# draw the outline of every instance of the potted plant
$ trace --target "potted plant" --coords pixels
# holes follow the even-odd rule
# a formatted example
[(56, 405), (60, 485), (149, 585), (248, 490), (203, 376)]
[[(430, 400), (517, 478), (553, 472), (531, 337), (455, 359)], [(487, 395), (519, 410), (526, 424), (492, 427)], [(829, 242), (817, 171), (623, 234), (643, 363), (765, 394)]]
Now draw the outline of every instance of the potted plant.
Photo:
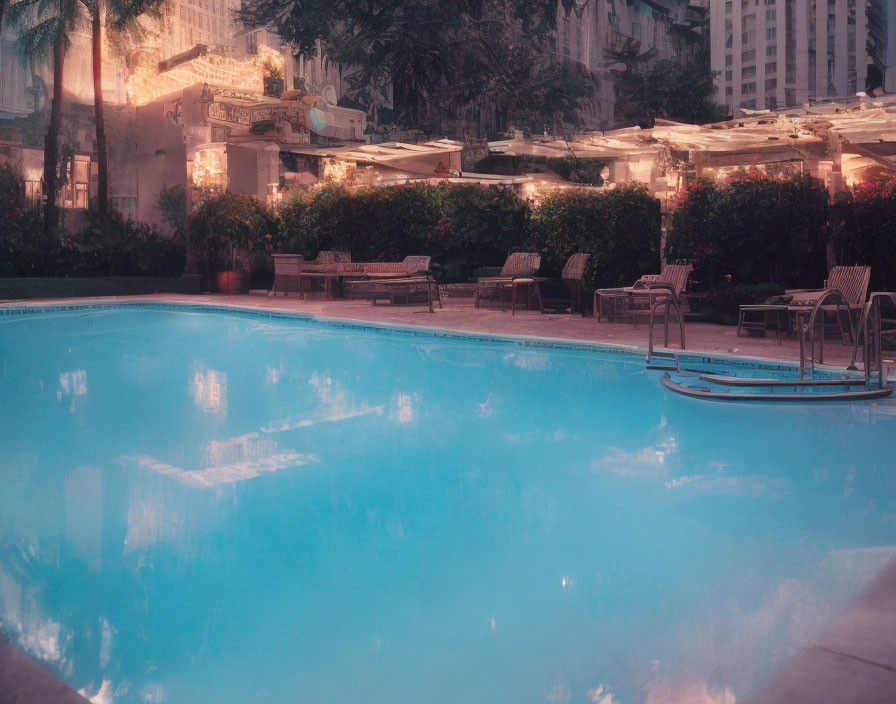
[(190, 225), (191, 236), (198, 249), (205, 252), (216, 271), (215, 279), (218, 291), (227, 294), (245, 293), (249, 286), (250, 255), (256, 248), (264, 246), (272, 224), (270, 216), (265, 206), (252, 196), (231, 192), (227, 192), (205, 200), (192, 215)]

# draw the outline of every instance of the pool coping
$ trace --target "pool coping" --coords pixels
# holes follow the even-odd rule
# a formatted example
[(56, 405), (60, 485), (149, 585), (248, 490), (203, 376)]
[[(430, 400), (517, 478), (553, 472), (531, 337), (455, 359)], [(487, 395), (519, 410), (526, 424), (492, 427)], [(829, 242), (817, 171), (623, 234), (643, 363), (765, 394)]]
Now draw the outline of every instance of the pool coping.
[[(191, 310), (195, 312), (224, 313), (241, 313), (261, 318), (273, 319), (278, 318), (318, 322), (345, 329), (379, 330), (404, 334), (412, 334), (430, 338), (512, 345), (528, 348), (615, 354), (629, 357), (646, 356), (647, 348), (642, 346), (569, 338), (466, 331), (443, 327), (373, 321), (349, 317), (339, 317), (272, 306), (255, 306), (225, 302), (195, 302), (161, 297), (150, 300), (123, 300), (119, 297), (92, 297), (59, 301), (12, 301), (0, 303), (0, 318), (40, 313), (60, 313), (72, 310), (107, 309), (128, 309)], [(775, 372), (795, 372), (799, 370), (799, 363), (775, 358), (752, 355), (738, 356), (692, 350), (654, 346), (654, 352), (676, 355), (680, 361), (689, 364), (717, 365)], [(862, 376), (861, 372), (849, 372), (841, 367), (816, 363), (814, 368), (823, 375), (838, 374)]]

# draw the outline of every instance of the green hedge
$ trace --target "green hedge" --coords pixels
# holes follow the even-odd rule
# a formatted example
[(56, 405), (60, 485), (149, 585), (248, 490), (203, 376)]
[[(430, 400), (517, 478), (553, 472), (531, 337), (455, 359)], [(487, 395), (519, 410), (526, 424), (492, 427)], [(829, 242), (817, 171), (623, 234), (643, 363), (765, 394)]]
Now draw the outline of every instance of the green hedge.
[(672, 260), (688, 260), (694, 264), (693, 282), (698, 289), (725, 289), (761, 285), (781, 288), (807, 288), (820, 286), (827, 275), (827, 253), (829, 198), (822, 182), (805, 175), (784, 180), (750, 178), (725, 184), (702, 181), (693, 184), (674, 205), (671, 214), (671, 226), (667, 241), (666, 257)]
[(660, 203), (641, 185), (603, 192), (569, 189), (550, 195), (535, 207), (508, 188), (456, 185), (413, 185), (365, 189), (352, 193), (340, 186), (328, 186), (317, 192), (293, 195), (280, 206), (283, 249), (314, 258), (319, 250), (340, 249), (350, 251), (355, 260), (398, 260), (410, 254), (427, 254), (432, 256), (438, 278), (448, 281), (469, 280), (478, 268), (501, 266), (509, 252), (536, 249), (542, 253), (542, 274), (558, 276), (568, 256), (579, 251), (592, 252), (595, 267), (590, 277), (605, 285), (629, 284), (642, 274), (658, 270), (659, 260)]
[(41, 208), (28, 206), (24, 198), (20, 174), (8, 165), (0, 165), (0, 273), (4, 277), (111, 276), (179, 276), (184, 269), (184, 244), (161, 234), (153, 227), (123, 218), (116, 213), (112, 214), (101, 229), (91, 211), (87, 212), (88, 226), (75, 236), (48, 240), (43, 239)]
[(585, 284), (587, 288), (630, 285), (643, 274), (658, 272), (661, 216), (660, 203), (644, 186), (634, 185), (601, 192), (571, 189), (556, 191), (544, 198), (532, 214), (531, 245), (542, 253), (542, 273), (558, 277), (568, 257), (577, 252), (591, 253)]
[(349, 250), (355, 260), (362, 261), (394, 261), (410, 254), (428, 253), (431, 233), (439, 222), (442, 210), (440, 189), (435, 186), (400, 186), (362, 189), (353, 194), (341, 185), (331, 185), (313, 193), (301, 192), (288, 197), (281, 205), (280, 212), (283, 227), (282, 240), (286, 251), (301, 253), (307, 258), (314, 258), (319, 250)]
[(872, 268), (870, 290), (887, 291), (896, 291), (896, 180), (891, 176), (882, 176), (854, 186), (842, 197), (837, 199), (832, 206), (831, 233), (838, 261), (844, 264), (870, 264)]

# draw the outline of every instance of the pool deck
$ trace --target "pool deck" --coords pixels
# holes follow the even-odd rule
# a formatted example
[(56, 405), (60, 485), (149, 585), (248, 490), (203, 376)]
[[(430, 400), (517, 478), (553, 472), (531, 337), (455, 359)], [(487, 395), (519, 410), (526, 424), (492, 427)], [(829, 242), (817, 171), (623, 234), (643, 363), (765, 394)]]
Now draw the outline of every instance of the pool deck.
[[(424, 306), (373, 305), (365, 301), (332, 300), (320, 298), (306, 300), (258, 295), (227, 296), (216, 294), (189, 295), (179, 294), (152, 294), (148, 295), (90, 299), (51, 299), (57, 302), (78, 300), (115, 301), (169, 301), (202, 304), (245, 306), (316, 314), (327, 317), (376, 323), (423, 326), (475, 333), (539, 337), (641, 347), (647, 348), (648, 333), (646, 324), (597, 322), (595, 318), (576, 315), (518, 311), (514, 316), (495, 307), (475, 309), (472, 299), (446, 299), (442, 310), (437, 307), (431, 315)], [(745, 334), (738, 336), (736, 326), (688, 322), (686, 329), (686, 350), (737, 357), (783, 360), (797, 363), (799, 359), (799, 343), (795, 337), (786, 339), (779, 345), (773, 330), (765, 337)], [(852, 349), (829, 335), (825, 349), (825, 366), (844, 367), (851, 359)], [(670, 325), (670, 349), (678, 349), (677, 328)], [(662, 346), (662, 326), (656, 325), (655, 345)], [(0, 301), (0, 305), (14, 306), (36, 301)]]
[[(876, 578), (870, 587), (830, 625), (818, 640), (810, 644), (785, 663), (762, 690), (750, 699), (748, 704), (812, 704), (823, 701), (881, 704), (896, 701), (896, 562), (891, 563)], [(328, 317), (376, 323), (423, 326), (478, 333), (537, 337), (647, 347), (647, 326), (634, 327), (629, 323), (597, 323), (595, 318), (521, 311), (514, 316), (493, 308), (475, 309), (469, 299), (447, 300), (444, 308), (429, 315), (425, 308), (381, 305), (371, 306), (370, 302), (254, 296), (157, 294), (93, 300), (161, 301), (254, 307), (316, 314)], [(0, 704), (8, 702), (85, 701), (7, 642), (0, 640)], [(796, 339), (786, 339), (780, 346), (772, 333), (767, 337), (737, 336), (735, 327), (701, 323), (687, 323), (687, 350), (703, 353), (798, 362), (799, 348)], [(848, 363), (853, 350), (830, 338), (826, 350), (828, 364), (841, 367)], [(0, 305), (20, 305), (29, 301), (0, 301)], [(670, 332), (672, 350), (676, 348), (676, 332)], [(661, 342), (661, 328), (656, 329)]]

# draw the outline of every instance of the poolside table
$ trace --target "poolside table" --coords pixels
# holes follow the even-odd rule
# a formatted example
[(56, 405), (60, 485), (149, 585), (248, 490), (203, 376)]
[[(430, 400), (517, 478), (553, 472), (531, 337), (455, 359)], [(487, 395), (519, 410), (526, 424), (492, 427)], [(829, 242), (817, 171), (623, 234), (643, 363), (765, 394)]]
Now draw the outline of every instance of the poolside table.
[(434, 313), (433, 300), (437, 298), (440, 308), (443, 307), (437, 283), (431, 276), (423, 277), (411, 277), (397, 278), (385, 276), (378, 280), (364, 281), (355, 281), (350, 284), (352, 292), (358, 289), (365, 290), (371, 296), (371, 305), (376, 305), (378, 299), (387, 297), (391, 305), (395, 305), (396, 293), (405, 292), (405, 305), (410, 305), (411, 294), (416, 289), (425, 289), (426, 293), (428, 309), (430, 313)]
[[(755, 304), (753, 305), (740, 305), (739, 319), (737, 331), (739, 337), (742, 329), (749, 332), (756, 331), (761, 331), (764, 337), (768, 324), (769, 314), (774, 313), (777, 318), (777, 339), (780, 346), (783, 342), (783, 336), (786, 330), (786, 325), (790, 307), (788, 304)], [(747, 313), (757, 313), (762, 314), (762, 320), (747, 320)], [(805, 307), (800, 305), (800, 309)]]

